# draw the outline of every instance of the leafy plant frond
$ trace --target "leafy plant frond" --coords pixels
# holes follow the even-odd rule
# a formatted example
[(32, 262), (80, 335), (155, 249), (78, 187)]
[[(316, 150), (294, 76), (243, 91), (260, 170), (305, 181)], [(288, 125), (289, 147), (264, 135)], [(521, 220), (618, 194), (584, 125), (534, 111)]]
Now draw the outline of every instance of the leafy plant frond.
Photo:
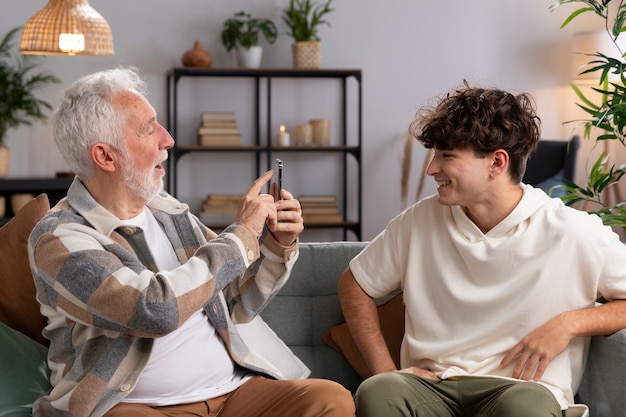
[[(607, 35), (619, 50), (619, 56), (610, 56), (600, 52), (593, 52), (585, 55), (589, 56), (589, 62), (581, 68), (580, 74), (594, 74), (598, 80), (598, 85), (592, 88), (595, 97), (600, 99), (592, 99), (572, 82), (571, 86), (579, 101), (578, 105), (589, 118), (576, 121), (583, 130), (584, 139), (590, 139), (595, 134), (596, 143), (614, 139), (626, 147), (626, 70), (625, 51), (620, 50), (616, 39), (626, 30), (626, 7), (625, 0), (619, 0), (609, 13), (610, 0), (556, 0), (549, 6), (550, 12), (564, 4), (575, 3), (582, 6), (569, 15), (562, 24), (561, 28), (568, 25), (579, 16), (586, 13), (593, 13), (603, 20)], [(614, 187), (620, 187), (626, 171), (626, 164), (618, 166), (610, 165), (607, 154), (603, 153), (592, 165), (587, 175), (586, 183), (583, 187), (569, 181), (563, 186), (558, 186), (565, 191), (566, 195), (560, 198), (568, 205), (585, 202), (585, 207), (592, 206), (588, 211), (598, 215), (606, 225), (626, 227), (626, 200), (609, 205), (603, 195)]]
[(261, 33), (268, 43), (272, 44), (276, 41), (278, 34), (276, 26), (272, 20), (265, 18), (254, 18), (251, 14), (241, 11), (224, 22), (223, 29), (221, 34), (222, 42), (226, 49), (230, 51), (240, 46), (247, 49), (253, 46), (257, 46), (259, 42), (259, 36)]
[(7, 131), (22, 124), (29, 125), (35, 119), (46, 119), (45, 110), (52, 110), (51, 105), (35, 96), (35, 90), (52, 83), (59, 83), (59, 78), (47, 72), (35, 72), (41, 64), (41, 57), (35, 56), (22, 56), (15, 53), (15, 38), (21, 27), (17, 27), (9, 31), (0, 42), (0, 146), (4, 141)]
[(283, 10), (282, 20), (287, 26), (289, 30), (288, 34), (297, 42), (306, 41), (319, 41), (318, 28), (321, 25), (331, 25), (324, 17), (333, 10), (330, 6), (332, 0), (327, 0), (322, 4), (316, 4), (309, 0), (290, 0), (288, 7)]

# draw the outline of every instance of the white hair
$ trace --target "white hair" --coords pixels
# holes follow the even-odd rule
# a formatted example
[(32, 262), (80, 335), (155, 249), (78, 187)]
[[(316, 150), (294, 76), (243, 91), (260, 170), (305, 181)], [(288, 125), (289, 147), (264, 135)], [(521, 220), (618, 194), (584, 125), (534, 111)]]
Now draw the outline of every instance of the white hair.
[(137, 67), (121, 67), (103, 71), (85, 76), (72, 84), (65, 92), (52, 118), (53, 137), (64, 158), (72, 170), (80, 179), (87, 180), (93, 176), (94, 170), (94, 165), (90, 155), (93, 144), (101, 142), (120, 150), (124, 149), (122, 138), (122, 131), (125, 121), (122, 114), (112, 104), (112, 98), (117, 94), (124, 91), (132, 91), (143, 96), (147, 93), (147, 84), (140, 78)]

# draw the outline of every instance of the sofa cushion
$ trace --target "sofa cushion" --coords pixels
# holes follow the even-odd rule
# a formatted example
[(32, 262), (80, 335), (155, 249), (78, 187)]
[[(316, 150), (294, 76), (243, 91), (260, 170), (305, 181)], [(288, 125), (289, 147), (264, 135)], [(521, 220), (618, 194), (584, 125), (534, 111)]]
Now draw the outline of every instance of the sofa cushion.
[(347, 266), (350, 260), (366, 246), (366, 242), (301, 242), (299, 246), (299, 257), (294, 266), (293, 272), (285, 285), (261, 313), (265, 321), (294, 353), (302, 360), (311, 371), (310, 377), (329, 379), (338, 382), (354, 392), (362, 380), (341, 353), (331, 348), (322, 341), (322, 335), (333, 326), (343, 320), (337, 296), (337, 283), (340, 276)]
[[(404, 327), (405, 323), (404, 312), (404, 305), (401, 292), (389, 300), (377, 307), (378, 315), (380, 323), (381, 331), (396, 367), (400, 368), (400, 348), (404, 334)], [(345, 322), (343, 322), (329, 329), (323, 336), (322, 340), (331, 347), (337, 350), (343, 354), (354, 369), (362, 378), (366, 378), (372, 375), (356, 345)]]
[(27, 242), (31, 231), (36, 224), (50, 208), (49, 201), (46, 194), (41, 194), (29, 202), (6, 224), (0, 230), (0, 321), (41, 343), (48, 344), (41, 334), (46, 322), (45, 318), (40, 314), (40, 307), (35, 297), (36, 291), (29, 265), (27, 249)]
[(47, 350), (44, 346), (23, 334), (0, 322), (0, 382), (0, 416), (23, 417), (32, 416), (32, 403), (40, 396), (50, 389), (49, 372), (46, 362)]

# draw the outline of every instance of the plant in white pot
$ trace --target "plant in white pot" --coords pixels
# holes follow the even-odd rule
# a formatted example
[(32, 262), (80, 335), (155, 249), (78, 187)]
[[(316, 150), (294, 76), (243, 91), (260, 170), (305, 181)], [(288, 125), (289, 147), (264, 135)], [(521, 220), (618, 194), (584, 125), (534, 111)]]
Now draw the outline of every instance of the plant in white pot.
[(248, 12), (240, 11), (224, 22), (223, 29), (221, 34), (222, 42), (227, 51), (236, 50), (238, 66), (246, 68), (255, 68), (260, 66), (262, 55), (262, 47), (258, 44), (261, 33), (269, 44), (273, 44), (276, 40), (278, 34), (276, 26), (272, 20), (265, 18), (253, 18)]
[(33, 119), (47, 119), (44, 110), (52, 110), (51, 105), (35, 96), (34, 91), (50, 83), (58, 83), (59, 81), (54, 75), (44, 72), (34, 72), (40, 64), (39, 57), (27, 55), (23, 56), (14, 51), (14, 43), (17, 33), (22, 27), (18, 27), (9, 31), (0, 42), (0, 177), (7, 177), (9, 169), (9, 158), (8, 149), (5, 144), (8, 130), (23, 124), (30, 125)]
[(321, 44), (318, 32), (319, 26), (323, 24), (330, 26), (329, 22), (323, 18), (333, 10), (330, 6), (332, 0), (327, 0), (324, 4), (313, 3), (312, 0), (290, 0), (288, 7), (283, 10), (282, 19), (289, 29), (288, 34), (295, 40), (292, 46), (293, 62), (294, 68), (305, 69), (319, 69), (321, 66)]

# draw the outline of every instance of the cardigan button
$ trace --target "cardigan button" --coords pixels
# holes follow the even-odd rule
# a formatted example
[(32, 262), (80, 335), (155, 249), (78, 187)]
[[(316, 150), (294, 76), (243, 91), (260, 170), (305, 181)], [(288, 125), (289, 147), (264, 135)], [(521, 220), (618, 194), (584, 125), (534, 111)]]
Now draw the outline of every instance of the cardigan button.
[(251, 248), (247, 253), (248, 260), (251, 261), (254, 259), (255, 254), (253, 250)]
[(127, 383), (125, 383), (120, 387), (120, 391), (125, 392), (129, 391), (131, 387), (131, 384)]
[(126, 235), (132, 235), (134, 233), (134, 229), (131, 227), (124, 227), (123, 230)]

